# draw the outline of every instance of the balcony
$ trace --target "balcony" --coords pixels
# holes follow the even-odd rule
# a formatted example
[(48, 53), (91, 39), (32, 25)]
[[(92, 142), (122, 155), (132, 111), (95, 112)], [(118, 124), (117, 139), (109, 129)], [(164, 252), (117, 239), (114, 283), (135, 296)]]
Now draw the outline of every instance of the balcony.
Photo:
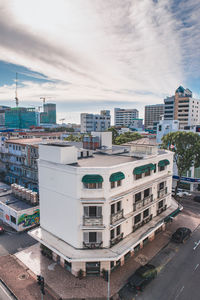
[(144, 199), (137, 202), (133, 204), (133, 211), (139, 210), (141, 208), (145, 206), (151, 202), (153, 202), (153, 194), (151, 194), (151, 195), (145, 198)]
[(113, 214), (111, 214), (111, 224), (113, 224), (119, 220), (123, 218), (123, 209)]
[(141, 221), (133, 226), (133, 232), (140, 228), (141, 227), (145, 224), (151, 221), (152, 219), (153, 214), (152, 216), (152, 214), (150, 215), (149, 216), (145, 218)]
[(167, 187), (163, 188), (165, 189), (159, 190), (157, 196), (158, 194), (158, 198), (160, 198), (164, 197), (167, 193)]
[(102, 248), (103, 241), (99, 242), (86, 242), (88, 243), (84, 242), (83, 243), (83, 248), (93, 249), (97, 249)]
[(120, 242), (123, 238), (123, 233), (121, 233), (121, 234), (114, 238), (110, 240), (110, 247), (111, 247), (116, 244)]
[(162, 207), (157, 210), (157, 215), (161, 214), (161, 213), (167, 209), (167, 205), (166, 205)]
[(102, 216), (98, 217), (97, 216), (91, 217), (83, 216), (83, 226), (102, 226), (103, 224), (103, 218)]

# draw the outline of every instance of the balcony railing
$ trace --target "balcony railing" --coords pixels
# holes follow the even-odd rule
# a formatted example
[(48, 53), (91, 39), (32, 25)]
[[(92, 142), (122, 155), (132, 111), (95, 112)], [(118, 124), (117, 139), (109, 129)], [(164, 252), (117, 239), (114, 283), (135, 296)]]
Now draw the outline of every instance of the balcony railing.
[(160, 198), (164, 197), (167, 193), (167, 187), (166, 187), (163, 189), (158, 191), (158, 198)]
[(111, 224), (112, 224), (123, 218), (123, 209), (111, 215)]
[(114, 238), (110, 240), (110, 247), (111, 247), (116, 244), (120, 242), (123, 238), (123, 233), (121, 233), (121, 234)]
[(167, 205), (166, 205), (162, 207), (157, 210), (157, 215), (161, 214), (161, 213), (167, 209)]
[(151, 195), (145, 198), (144, 199), (137, 202), (133, 204), (133, 211), (139, 210), (139, 209), (153, 201), (153, 194), (151, 194)]
[(91, 217), (83, 216), (83, 226), (99, 226), (103, 225), (103, 218), (102, 216), (98, 217), (97, 216), (95, 217)]
[(99, 242), (83, 242), (83, 248), (94, 249), (102, 248), (103, 241)]
[(145, 224), (151, 221), (152, 219), (152, 214), (150, 215), (142, 220), (142, 221), (138, 223), (133, 226), (133, 233), (135, 231), (141, 227)]

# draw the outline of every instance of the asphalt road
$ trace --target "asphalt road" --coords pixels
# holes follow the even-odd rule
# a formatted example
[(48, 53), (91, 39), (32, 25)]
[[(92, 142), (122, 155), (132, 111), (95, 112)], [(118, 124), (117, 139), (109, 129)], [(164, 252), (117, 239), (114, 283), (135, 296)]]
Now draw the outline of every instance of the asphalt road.
[(3, 300), (15, 300), (15, 299), (10, 293), (4, 286), (0, 281), (0, 299)]
[[(160, 272), (157, 278), (148, 285), (143, 292), (135, 296), (135, 299), (140, 300), (199, 300), (200, 298), (200, 226), (193, 233), (190, 239), (186, 243), (179, 246), (172, 245), (171, 248), (175, 246), (174, 251), (175, 254), (169, 256), (169, 260), (170, 260)], [(166, 249), (161, 250), (166, 252)], [(169, 249), (171, 243), (168, 246)]]

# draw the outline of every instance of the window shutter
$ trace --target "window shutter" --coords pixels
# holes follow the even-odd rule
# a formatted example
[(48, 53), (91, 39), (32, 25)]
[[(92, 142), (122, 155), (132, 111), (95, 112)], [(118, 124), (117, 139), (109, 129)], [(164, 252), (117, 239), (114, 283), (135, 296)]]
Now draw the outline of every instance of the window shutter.
[(83, 234), (83, 238), (85, 243), (89, 243), (89, 232), (84, 232)]
[(102, 232), (97, 232), (97, 243), (101, 243), (102, 241)]
[(86, 207), (85, 205), (84, 210), (84, 215), (85, 217), (89, 217), (89, 207), (88, 206)]
[(102, 207), (101, 206), (97, 206), (97, 217), (101, 217), (102, 215)]

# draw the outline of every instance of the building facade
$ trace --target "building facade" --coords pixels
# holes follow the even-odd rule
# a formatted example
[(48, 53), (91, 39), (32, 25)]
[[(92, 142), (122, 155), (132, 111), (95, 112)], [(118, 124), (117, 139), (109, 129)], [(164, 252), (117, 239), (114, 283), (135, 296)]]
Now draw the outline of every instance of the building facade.
[(157, 129), (156, 142), (159, 144), (163, 143), (162, 142), (162, 137), (171, 132), (175, 132), (179, 130), (179, 121), (177, 120), (161, 120), (157, 125)]
[(5, 126), (6, 128), (21, 129), (28, 129), (32, 126), (38, 126), (39, 122), (39, 114), (35, 109), (35, 108), (16, 107), (8, 110), (5, 110)]
[(125, 145), (121, 152), (115, 153), (98, 152), (89, 157), (78, 159), (76, 147), (67, 147), (54, 144), (50, 145), (40, 145), (39, 152), (39, 175), (40, 197), (40, 228), (32, 230), (29, 234), (52, 252), (52, 258), (76, 276), (82, 270), (85, 275), (100, 274), (104, 270), (112, 270), (119, 265), (123, 265), (127, 258), (132, 256), (149, 241), (153, 240), (156, 233), (165, 228), (165, 223), (178, 213), (180, 209), (177, 204), (171, 197), (173, 154), (168, 151), (159, 151), (155, 145), (146, 145), (138, 143), (134, 145)]
[(139, 111), (136, 109), (125, 109), (115, 108), (114, 111), (114, 122), (115, 126), (122, 126), (129, 127), (133, 125), (134, 126), (136, 121), (139, 117)]
[(99, 113), (101, 114), (96, 114), (82, 113), (81, 116), (81, 133), (89, 133), (93, 131), (101, 132), (102, 131), (106, 131), (111, 125), (111, 120), (110, 111), (108, 110), (103, 110)]
[(153, 123), (155, 122), (159, 122), (159, 121), (164, 114), (164, 104), (157, 104), (155, 105), (149, 105), (145, 106), (145, 122), (144, 120), (145, 129), (153, 129)]
[(164, 100), (164, 119), (167, 120), (174, 120), (174, 106), (175, 96), (170, 96), (172, 97), (166, 97)]
[(40, 113), (40, 123), (43, 124), (56, 124), (56, 104), (52, 103), (44, 103), (43, 106), (43, 112)]

